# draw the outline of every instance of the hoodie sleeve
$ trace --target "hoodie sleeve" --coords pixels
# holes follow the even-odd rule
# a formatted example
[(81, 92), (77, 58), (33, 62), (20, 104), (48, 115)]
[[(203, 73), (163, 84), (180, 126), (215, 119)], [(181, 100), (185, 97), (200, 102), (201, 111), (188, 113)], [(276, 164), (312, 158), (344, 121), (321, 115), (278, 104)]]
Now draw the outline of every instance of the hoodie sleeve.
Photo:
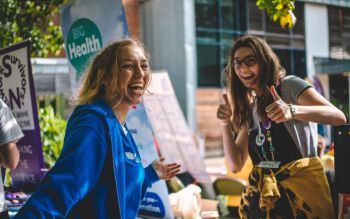
[(63, 149), (59, 158), (53, 167), (49, 171), (41, 183), (28, 201), (20, 210), (15, 219), (47, 218), (45, 219), (61, 218), (65, 218), (68, 214), (72, 207), (85, 197), (94, 187), (97, 183), (102, 172), (107, 152), (107, 147), (105, 138), (106, 134), (102, 119), (92, 113), (85, 113), (72, 120), (67, 128)]
[(142, 189), (142, 197), (144, 197), (144, 195), (148, 187), (151, 187), (151, 185), (159, 180), (159, 178), (157, 174), (152, 165), (152, 163), (145, 168), (145, 176)]

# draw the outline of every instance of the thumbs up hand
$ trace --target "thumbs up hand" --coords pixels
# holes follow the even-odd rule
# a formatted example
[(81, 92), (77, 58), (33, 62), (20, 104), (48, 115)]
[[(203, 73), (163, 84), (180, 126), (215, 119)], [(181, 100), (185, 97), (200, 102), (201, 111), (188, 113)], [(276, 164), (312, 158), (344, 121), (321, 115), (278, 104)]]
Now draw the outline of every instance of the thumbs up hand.
[(275, 101), (280, 100), (281, 99), (277, 92), (276, 91), (275, 87), (273, 86), (271, 86), (270, 89), (271, 94), (273, 97)]
[(274, 102), (269, 105), (265, 108), (265, 112), (267, 113), (267, 117), (273, 121), (277, 123), (279, 123), (291, 120), (292, 118), (289, 105), (283, 101), (276, 91), (275, 87), (271, 85), (270, 90), (271, 94), (274, 100)]
[(230, 106), (227, 94), (223, 94), (222, 96), (224, 101), (224, 104), (220, 104), (217, 110), (217, 117), (219, 121), (222, 126), (225, 126), (230, 124), (230, 119), (232, 115), (232, 113), (231, 106)]

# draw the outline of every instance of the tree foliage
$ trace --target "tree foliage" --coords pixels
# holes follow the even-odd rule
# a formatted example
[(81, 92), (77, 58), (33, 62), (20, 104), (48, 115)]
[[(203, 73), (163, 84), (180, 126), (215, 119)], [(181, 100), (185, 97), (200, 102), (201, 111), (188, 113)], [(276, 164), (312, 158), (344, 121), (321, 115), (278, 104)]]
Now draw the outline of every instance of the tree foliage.
[(63, 4), (64, 0), (0, 0), (0, 48), (8, 46), (12, 44), (20, 42), (26, 39), (30, 39), (32, 46), (32, 57), (47, 57), (49, 54), (54, 55), (58, 55), (63, 46), (63, 41), (62, 32), (58, 21), (59, 17), (59, 7)]
[(266, 12), (274, 22), (275, 22), (279, 21), (280, 25), (284, 28), (288, 23), (289, 28), (293, 27), (296, 21), (296, 17), (294, 16), (293, 11), (295, 8), (295, 0), (257, 0), (256, 4), (259, 8), (261, 10), (265, 10)]
[[(20, 42), (26, 39), (30, 39), (32, 46), (32, 57), (46, 57), (49, 55), (57, 56), (63, 47), (63, 40), (61, 28), (58, 21), (59, 19), (59, 7), (70, 0), (0, 0), (0, 48), (8, 46), (12, 44)], [(276, 22), (278, 21), (283, 28), (288, 24), (291, 29), (295, 22), (295, 17), (292, 11), (294, 8), (294, 0), (257, 0), (256, 3), (260, 10), (265, 10), (272, 20)]]

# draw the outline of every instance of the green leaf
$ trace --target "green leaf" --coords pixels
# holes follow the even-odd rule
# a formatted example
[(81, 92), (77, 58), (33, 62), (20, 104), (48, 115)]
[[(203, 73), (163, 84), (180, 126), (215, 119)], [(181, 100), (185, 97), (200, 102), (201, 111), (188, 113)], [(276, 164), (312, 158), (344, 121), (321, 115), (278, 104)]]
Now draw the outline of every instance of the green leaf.
[(63, 5), (64, 0), (51, 0), (53, 1), (45, 0), (29, 0), (25, 1), (21, 0), (1, 0), (0, 15), (0, 48), (2, 48), (24, 40), (25, 39), (31, 39), (32, 43), (31, 54), (32, 57), (46, 57), (50, 52), (53, 54), (59, 54), (59, 52), (63, 47), (63, 41), (60, 24), (56, 21), (59, 16), (59, 7)]
[(47, 168), (51, 168), (54, 164), (58, 158), (61, 152), (63, 145), (66, 126), (67, 122), (59, 117), (55, 115), (55, 113), (51, 105), (46, 107), (39, 109), (39, 120), (40, 130), (43, 147), (43, 151), (44, 155), (45, 165)]
[(265, 10), (267, 15), (271, 17), (269, 18), (275, 22), (279, 21), (280, 25), (284, 28), (288, 23), (288, 27), (291, 28), (294, 26), (296, 19), (292, 11), (293, 10), (295, 9), (295, 0), (257, 0), (256, 3), (260, 10)]

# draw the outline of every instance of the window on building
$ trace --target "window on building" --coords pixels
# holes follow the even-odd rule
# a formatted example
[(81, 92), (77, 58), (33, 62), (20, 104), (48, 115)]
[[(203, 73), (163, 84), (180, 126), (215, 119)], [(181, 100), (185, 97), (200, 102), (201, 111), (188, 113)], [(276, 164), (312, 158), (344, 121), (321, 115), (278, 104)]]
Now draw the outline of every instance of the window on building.
[(274, 49), (274, 51), (277, 55), (278, 56), (283, 67), (285, 68), (287, 75), (296, 75), (302, 78), (304, 78), (307, 76), (306, 71), (306, 58), (305, 60), (306, 55), (304, 50), (289, 49)]
[(248, 3), (247, 10), (249, 18), (248, 25), (248, 29), (251, 31), (263, 31), (264, 29), (264, 23), (265, 13), (256, 6), (256, 2), (255, 1), (251, 1), (249, 0)]
[[(328, 6), (328, 18), (329, 38), (330, 58), (337, 59), (350, 59), (350, 8), (339, 7), (333, 6)], [(330, 101), (342, 111), (346, 114), (348, 122), (350, 114), (349, 109), (350, 104), (349, 101), (349, 85), (348, 75), (338, 74), (329, 74)]]
[(302, 78), (306, 77), (306, 64), (304, 24), (304, 4), (301, 2), (295, 2), (295, 9), (293, 12), (297, 18), (297, 21), (293, 29), (289, 29), (288, 27), (282, 28), (278, 22), (273, 22), (265, 12), (258, 9), (256, 5), (256, 0), (248, 0), (248, 5), (247, 9), (248, 13), (248, 20), (247, 24), (248, 28), (248, 33), (259, 36), (267, 41), (268, 43), (279, 57), (282, 64), (288, 74), (296, 75)]
[(214, 45), (207, 45), (199, 44), (201, 45), (197, 45), (197, 51), (198, 61), (197, 59), (198, 65), (197, 71), (200, 73), (198, 79), (198, 84), (205, 87), (216, 85), (216, 86), (220, 85), (220, 77), (218, 77), (219, 65), (219, 59), (218, 61), (219, 54), (218, 47)]
[(232, 44), (232, 40), (236, 39), (242, 35), (247, 33), (259, 36), (265, 39), (280, 57), (282, 64), (286, 69), (288, 74), (294, 74), (304, 78), (306, 75), (305, 50), (304, 27), (304, 6), (302, 2), (296, 2), (296, 9), (294, 12), (298, 20), (294, 28), (290, 29), (287, 27), (283, 29), (278, 23), (272, 22), (266, 14), (256, 6), (256, 0), (241, 1), (239, 0), (195, 0), (196, 16), (197, 57), (198, 67), (198, 87), (221, 87), (222, 85), (220, 78), (226, 64), (229, 53), (229, 49)]
[(294, 67), (293, 72), (290, 73), (293, 74), (297, 75), (302, 78), (306, 78), (307, 77), (306, 66), (306, 55), (305, 50), (294, 50), (293, 53)]
[(339, 7), (329, 6), (328, 9), (329, 34), (330, 56), (331, 58), (350, 59), (350, 8), (343, 8)]
[(245, 2), (237, 0), (195, 0), (196, 16), (196, 26), (197, 48), (197, 60), (198, 64), (197, 68), (198, 72), (198, 87), (222, 87), (221, 79), (221, 75), (227, 62), (228, 51), (232, 44), (232, 40), (240, 36), (245, 32), (246, 28)]
[(200, 28), (206, 28), (217, 29), (218, 17), (216, 6), (216, 1), (214, 0), (196, 0), (196, 8), (195, 6), (196, 14), (196, 26)]

